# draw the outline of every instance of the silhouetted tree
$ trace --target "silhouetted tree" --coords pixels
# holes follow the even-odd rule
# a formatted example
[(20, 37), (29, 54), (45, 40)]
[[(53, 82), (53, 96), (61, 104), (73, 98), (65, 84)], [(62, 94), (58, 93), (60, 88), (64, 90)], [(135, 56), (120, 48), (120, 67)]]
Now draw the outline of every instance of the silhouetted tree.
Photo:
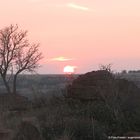
[(105, 70), (109, 72), (112, 72), (112, 64), (102, 65), (102, 63), (99, 67), (100, 70)]
[[(5, 86), (9, 94), (10, 93), (16, 93), (16, 85), (17, 77), (21, 72), (25, 71), (30, 72), (34, 72), (36, 68), (40, 67), (38, 63), (41, 58), (42, 58), (42, 54), (43, 53), (39, 52), (39, 44), (30, 44), (28, 39), (27, 38), (27, 31), (23, 31), (19, 29), (18, 25), (11, 25), (9, 26), (4, 28), (0, 30), (0, 74), (3, 80)], [(9, 82), (11, 78), (12, 76), (12, 86), (10, 86)]]
[(121, 74), (127, 74), (127, 70), (123, 70), (122, 69)]

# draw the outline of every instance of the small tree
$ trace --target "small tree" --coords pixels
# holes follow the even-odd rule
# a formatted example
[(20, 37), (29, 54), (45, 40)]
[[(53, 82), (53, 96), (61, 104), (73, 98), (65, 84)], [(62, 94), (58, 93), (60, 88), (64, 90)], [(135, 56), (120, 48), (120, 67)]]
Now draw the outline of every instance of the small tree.
[[(38, 63), (41, 58), (42, 58), (42, 54), (43, 53), (39, 52), (39, 44), (30, 44), (28, 39), (27, 38), (27, 31), (25, 31), (19, 30), (19, 29), (18, 25), (11, 25), (9, 26), (4, 28), (0, 30), (0, 74), (3, 80), (5, 86), (9, 94), (10, 93), (15, 93), (16, 95), (16, 85), (17, 77), (20, 73), (24, 71), (29, 72), (34, 72), (36, 68), (40, 67)], [(11, 78), (11, 76), (12, 78), (12, 85), (11, 87), (9, 82)]]
[(112, 71), (111, 67), (112, 69), (112, 64), (102, 65), (102, 63), (99, 67), (100, 70), (105, 70), (109, 72), (113, 72)]

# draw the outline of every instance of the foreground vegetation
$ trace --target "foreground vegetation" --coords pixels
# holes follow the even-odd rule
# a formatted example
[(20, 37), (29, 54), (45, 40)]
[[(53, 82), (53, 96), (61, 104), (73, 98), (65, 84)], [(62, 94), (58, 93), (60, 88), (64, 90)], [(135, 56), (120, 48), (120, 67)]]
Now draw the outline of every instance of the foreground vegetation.
[[(28, 99), (19, 95), (15, 95), (11, 99), (11, 95), (4, 96), (0, 95), (1, 104), (0, 119), (1, 123), (0, 136), (1, 139), (6, 140), (6, 138), (10, 140), (104, 140), (108, 139), (108, 136), (124, 136), (130, 133), (137, 134), (140, 132), (140, 89), (132, 82), (122, 79), (116, 77), (110, 73), (105, 71), (98, 71), (96, 72), (88, 73), (78, 78), (71, 84), (61, 91), (63, 93), (60, 95), (55, 95), (49, 98), (43, 94), (43, 96), (40, 96), (29, 101)], [(93, 85), (96, 84), (95, 89)], [(93, 86), (89, 90), (89, 85), (90, 87)]]

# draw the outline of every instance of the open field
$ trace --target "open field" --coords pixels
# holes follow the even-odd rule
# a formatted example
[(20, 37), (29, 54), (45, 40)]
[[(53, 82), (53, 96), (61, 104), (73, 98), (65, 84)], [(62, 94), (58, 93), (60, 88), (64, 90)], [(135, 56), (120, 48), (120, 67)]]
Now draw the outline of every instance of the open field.
[[(32, 98), (32, 94), (34, 96), (38, 96), (44, 94), (48, 96), (51, 94), (61, 94), (62, 91), (65, 87), (67, 85), (75, 78), (79, 75), (66, 76), (68, 75), (59, 74), (54, 75), (50, 74), (51, 75), (21, 75), (18, 77), (17, 84), (17, 91), (18, 93), (27, 97)], [(5, 88), (3, 84), (2, 79), (0, 79), (0, 92), (1, 90), (4, 94), (6, 92)]]

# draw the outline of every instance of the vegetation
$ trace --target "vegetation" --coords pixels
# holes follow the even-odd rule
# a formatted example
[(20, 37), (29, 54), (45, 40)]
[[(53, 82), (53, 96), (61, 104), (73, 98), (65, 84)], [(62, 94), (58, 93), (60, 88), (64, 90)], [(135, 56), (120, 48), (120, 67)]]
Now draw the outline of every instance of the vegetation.
[[(71, 85), (66, 87), (66, 89), (63, 89), (62, 94), (58, 96), (56, 89), (52, 98), (48, 98), (48, 94), (41, 96), (36, 96), (29, 101), (25, 97), (19, 96), (16, 102), (15, 100), (17, 97), (12, 98), (11, 103), (17, 102), (18, 100), (19, 107), (12, 106), (8, 105), (2, 106), (4, 103), (8, 104), (6, 99), (2, 98), (6, 101), (1, 105), (0, 118), (1, 124), (1, 128), (0, 133), (3, 129), (3, 133), (9, 136), (9, 140), (33, 140), (37, 139), (42, 140), (104, 140), (108, 139), (108, 136), (131, 136), (131, 134), (139, 134), (140, 130), (140, 94), (139, 96), (140, 90), (134, 83), (122, 78), (118, 78), (108, 71), (104, 70), (99, 70), (101, 71), (96, 71), (87, 73), (79, 76), (73, 81)], [(56, 82), (50, 79), (50, 86), (53, 82), (53, 84), (59, 83), (59, 81), (66, 82), (61, 76), (60, 80), (56, 75)], [(83, 87), (82, 90), (79, 88)], [(37, 89), (38, 95), (39, 93)]]
[[(6, 27), (0, 30), (0, 74), (1, 76), (8, 93), (16, 93), (16, 84), (17, 78), (20, 73), (24, 71), (31, 72), (33, 72), (39, 65), (38, 66), (38, 61), (42, 58), (42, 54), (39, 51), (39, 45), (37, 44), (30, 44), (27, 38), (27, 31), (25, 31), (19, 30), (18, 26), (11, 25), (8, 27)], [(9, 83), (9, 82), (12, 78), (12, 87)]]
[(115, 76), (109, 72), (107, 71), (102, 70), (100, 71), (94, 72), (90, 72), (86, 74), (81, 76), (72, 82), (74, 83), (68, 87), (68, 92), (66, 96), (70, 101), (69, 102), (72, 107), (74, 103), (74, 99), (76, 104), (78, 103), (77, 101), (81, 102), (86, 108), (86, 113), (88, 111), (93, 118), (103, 126), (105, 127), (105, 132), (106, 136), (113, 135), (122, 135), (127, 132), (130, 131), (140, 131), (140, 120), (138, 119), (140, 114), (140, 103), (139, 105), (140, 99), (140, 89), (132, 82), (130, 82), (124, 79), (121, 79)]

